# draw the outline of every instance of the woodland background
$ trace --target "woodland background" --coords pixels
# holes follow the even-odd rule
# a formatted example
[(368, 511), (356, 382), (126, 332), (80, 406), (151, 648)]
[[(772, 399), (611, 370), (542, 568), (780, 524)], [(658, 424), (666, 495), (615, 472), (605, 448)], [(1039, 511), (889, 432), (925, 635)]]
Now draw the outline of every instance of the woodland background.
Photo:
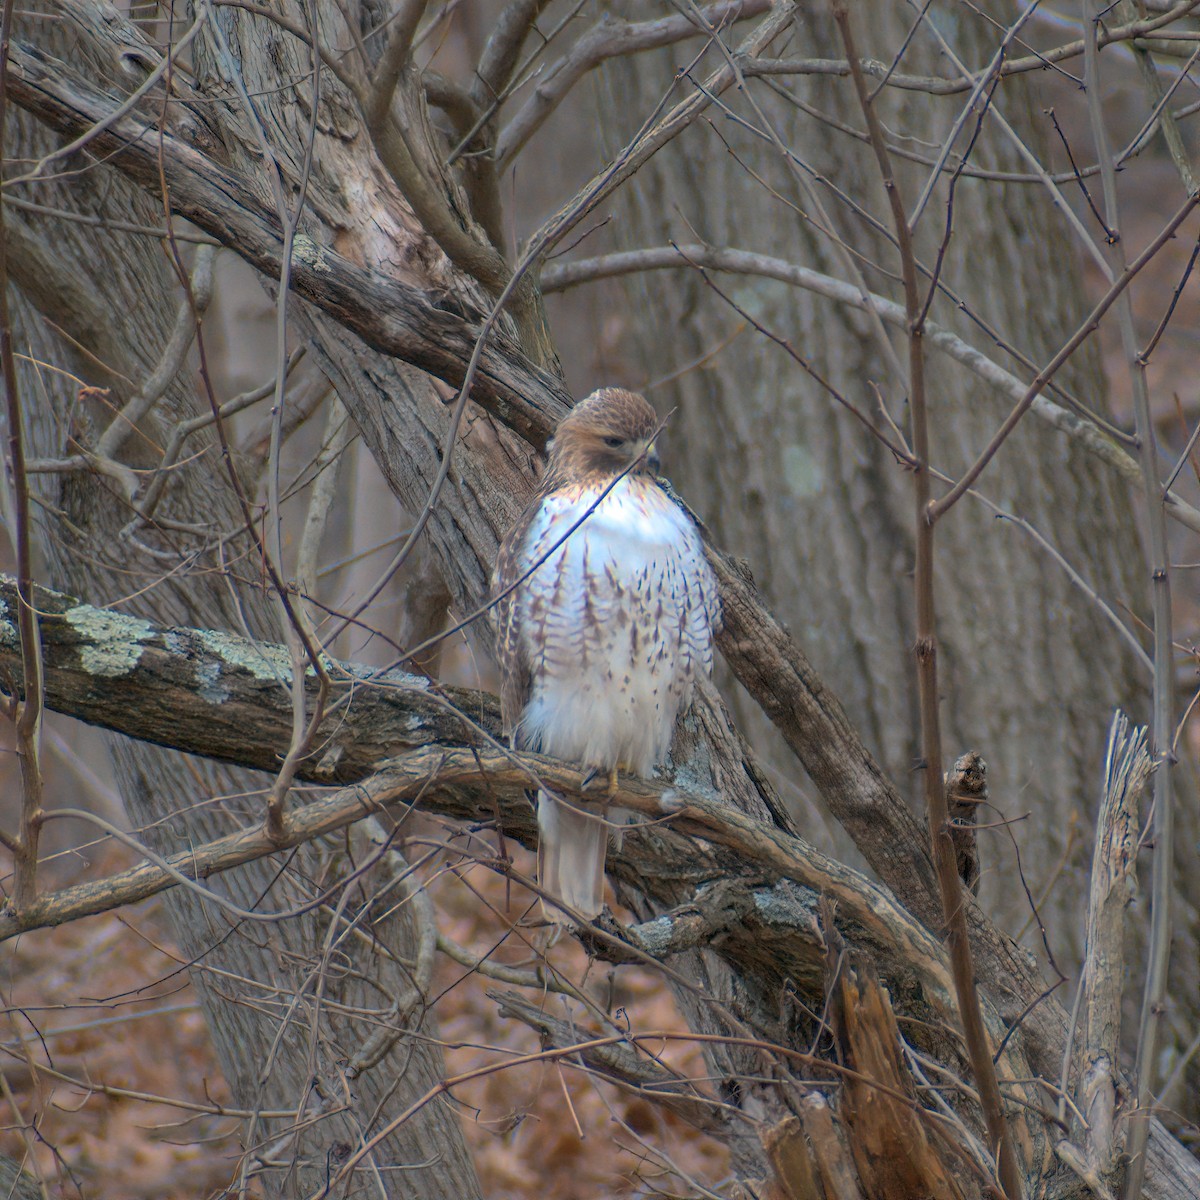
[[(936, 604), (942, 770), (976, 750), (988, 764), (976, 907), (963, 893), (1024, 1192), (1193, 1196), (1200, 1175), (1200, 877), (1196, 871), (1196, 4), (981, 5), (901, 2), (852, 11), (860, 81), (833, 9), (825, 4), (203, 2), (193, 8), (52, 0), (5, 13), (3, 272), (20, 456), (10, 444), (5, 517), (11, 571), (155, 628), (70, 620), (71, 604), (44, 597), (42, 714), (32, 640), (13, 590), (0, 629), (7, 721), (0, 1149), (50, 1195), (862, 1195), (924, 1194), (879, 1172), (847, 1035), (852, 977), (863, 998), (877, 972), (897, 1013), (904, 1095), (931, 1134), (929, 1160), (956, 1181), (933, 1194), (986, 1194), (997, 1176), (949, 978), (925, 836), (927, 731), (914, 652), (923, 577)], [(612, 864), (616, 923), (546, 950), (520, 877), (531, 875), (528, 779), (472, 726), (496, 732), (485, 603), (497, 541), (527, 499), (539, 454), (568, 398), (612, 382), (644, 391), (667, 419), (664, 463), (724, 558), (729, 625), (717, 682), (682, 732), (669, 782), (695, 801), (676, 833), (631, 838)], [(291, 817), (339, 785), (400, 789), (404, 807), (126, 905), (120, 872)], [(1114, 851), (1116, 951), (1087, 942), (1107, 736), (1115, 708), (1149, 728), (1157, 769)], [(913, 359), (923, 363), (935, 497), (972, 465), (1016, 403), (1033, 400), (971, 490), (936, 523), (935, 566), (917, 567)], [(1109, 1045), (1117, 1077), (1113, 1136), (1083, 1117), (1089, 1064)], [(573, 1039), (675, 1030), (680, 1039), (629, 1050), (636, 1064), (565, 1054)], [(292, 689), (313, 649), (365, 670)], [(913, 248), (898, 245), (878, 155), (894, 166)], [(756, 821), (724, 839), (698, 822), (706, 800)], [(917, 267), (923, 338), (906, 335), (905, 263)], [(398, 676), (372, 677), (400, 663), (439, 683), (429, 706)], [(668, 949), (654, 954), (646, 921), (673, 912)], [(488, 1069), (406, 1115), (446, 1075)], [(1160, 1121), (1141, 1155), (1139, 1090)]]

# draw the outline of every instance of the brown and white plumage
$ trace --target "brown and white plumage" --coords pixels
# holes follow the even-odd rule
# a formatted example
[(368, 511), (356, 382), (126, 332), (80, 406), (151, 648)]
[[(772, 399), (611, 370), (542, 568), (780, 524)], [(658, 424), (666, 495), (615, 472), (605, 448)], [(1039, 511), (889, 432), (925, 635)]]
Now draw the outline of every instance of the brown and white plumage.
[[(502, 715), (514, 748), (534, 750), (607, 773), (617, 767), (645, 777), (666, 760), (677, 714), (689, 703), (695, 676), (712, 670), (712, 633), (719, 616), (716, 585), (694, 523), (655, 482), (655, 412), (641, 396), (610, 387), (591, 394), (562, 421), (551, 444), (547, 471), (536, 497), (501, 545), (494, 584), (500, 641)], [(607, 837), (604, 821), (539, 791), (539, 882), (545, 891), (589, 919), (601, 912)]]

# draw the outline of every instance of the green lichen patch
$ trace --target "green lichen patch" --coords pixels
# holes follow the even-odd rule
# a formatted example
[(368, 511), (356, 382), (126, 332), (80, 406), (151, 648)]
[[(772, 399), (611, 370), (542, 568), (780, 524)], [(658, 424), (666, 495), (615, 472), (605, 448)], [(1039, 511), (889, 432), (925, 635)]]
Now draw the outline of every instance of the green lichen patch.
[(85, 605), (78, 605), (63, 612), (61, 619), (79, 635), (78, 651), (83, 669), (90, 675), (114, 678), (130, 674), (138, 667), (144, 644), (155, 636), (155, 627), (146, 620)]
[(255, 643), (230, 634), (209, 630), (196, 630), (195, 636), (209, 653), (220, 659), (229, 667), (243, 669), (256, 678), (265, 682), (282, 683), (290, 682), (292, 672), (290, 656), (284, 647), (268, 642)]

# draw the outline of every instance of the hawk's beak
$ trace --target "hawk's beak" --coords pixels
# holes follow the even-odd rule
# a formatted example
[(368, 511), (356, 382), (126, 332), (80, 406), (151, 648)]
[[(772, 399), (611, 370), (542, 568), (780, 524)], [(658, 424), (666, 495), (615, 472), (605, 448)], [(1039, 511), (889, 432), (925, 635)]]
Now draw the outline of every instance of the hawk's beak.
[(644, 460), (649, 471), (656, 475), (660, 472), (661, 462), (656, 446), (656, 442), (651, 442), (647, 447), (644, 456)]

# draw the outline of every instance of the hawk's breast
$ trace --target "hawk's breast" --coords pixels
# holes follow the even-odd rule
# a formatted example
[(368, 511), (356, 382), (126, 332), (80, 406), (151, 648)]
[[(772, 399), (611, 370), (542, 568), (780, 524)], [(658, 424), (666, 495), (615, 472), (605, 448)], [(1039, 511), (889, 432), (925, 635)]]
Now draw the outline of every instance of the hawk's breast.
[(520, 574), (531, 573), (516, 595), (518, 630), (532, 675), (530, 695), (518, 731), (518, 745), (601, 768), (621, 765), (644, 777), (666, 758), (677, 713), (688, 702), (696, 673), (712, 670), (712, 629), (718, 613), (716, 586), (694, 524), (651, 480), (627, 476), (605, 493), (603, 486), (567, 488), (548, 495), (533, 518), (520, 551)]

